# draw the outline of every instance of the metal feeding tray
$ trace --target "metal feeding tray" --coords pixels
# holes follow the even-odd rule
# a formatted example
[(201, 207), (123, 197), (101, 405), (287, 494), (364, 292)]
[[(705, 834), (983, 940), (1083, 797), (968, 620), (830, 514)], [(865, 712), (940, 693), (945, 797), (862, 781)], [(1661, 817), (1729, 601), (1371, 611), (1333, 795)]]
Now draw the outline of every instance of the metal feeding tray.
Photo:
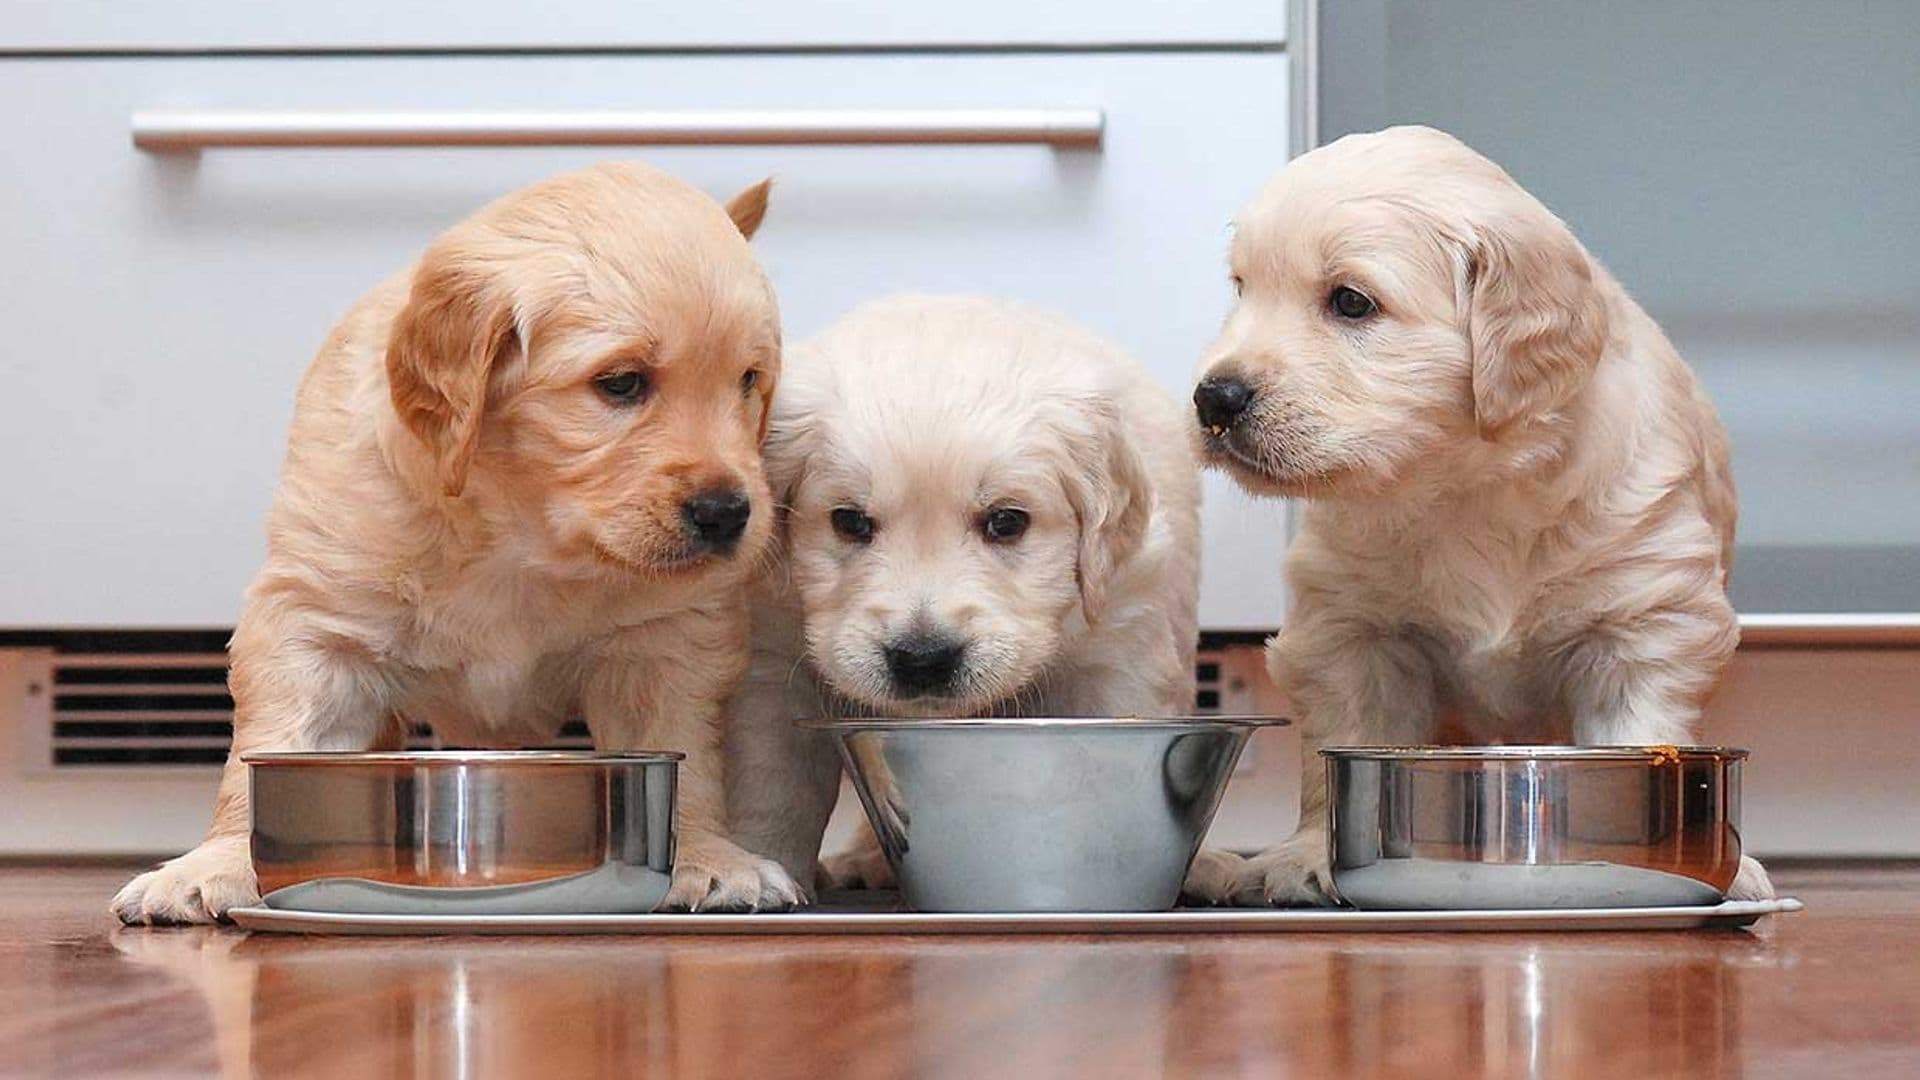
[(1258, 909), (1202, 908), (1130, 913), (925, 913), (900, 910), (897, 893), (828, 895), (821, 907), (796, 912), (755, 914), (506, 915), (356, 915), (290, 911), (259, 907), (236, 909), (230, 913), (239, 925), (251, 931), (302, 934), (380, 936), (510, 935), (750, 936), (755, 935), (1110, 935), (1628, 931), (1727, 929), (1748, 926), (1764, 915), (1801, 911), (1798, 900), (1731, 902), (1711, 906), (1509, 911), (1362, 911), (1343, 909)]

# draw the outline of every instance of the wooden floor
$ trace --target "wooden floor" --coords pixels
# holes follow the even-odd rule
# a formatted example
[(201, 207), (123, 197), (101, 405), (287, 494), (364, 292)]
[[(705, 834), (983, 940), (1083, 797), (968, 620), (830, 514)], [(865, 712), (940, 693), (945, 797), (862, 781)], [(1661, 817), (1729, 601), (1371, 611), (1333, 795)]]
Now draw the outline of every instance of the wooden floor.
[(889, 1077), (1284, 1075), (1520, 1076), (1819, 1075), (1920, 1077), (1920, 869), (1785, 871), (1775, 879), (1809, 908), (1745, 931), (1480, 935), (960, 938), (925, 937), (701, 939), (305, 939), (214, 930), (118, 929), (103, 913), (124, 869), (0, 866), (0, 1075), (259, 1075), (580, 1077), (588, 1075)]

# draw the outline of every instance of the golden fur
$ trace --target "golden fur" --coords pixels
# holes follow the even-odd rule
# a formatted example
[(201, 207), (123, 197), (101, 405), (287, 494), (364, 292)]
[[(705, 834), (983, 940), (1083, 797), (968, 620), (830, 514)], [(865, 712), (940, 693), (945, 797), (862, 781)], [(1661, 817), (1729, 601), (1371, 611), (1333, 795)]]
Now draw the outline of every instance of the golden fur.
[[(688, 906), (782, 906), (800, 895), (783, 871), (724, 840), (720, 708), (747, 664), (743, 583), (770, 533), (770, 502), (758, 455), (781, 358), (776, 301), (745, 240), (765, 210), (766, 184), (747, 190), (726, 210), (688, 185), (642, 165), (623, 163), (560, 176), (499, 199), (437, 239), (415, 266), (374, 289), (335, 328), (301, 384), (282, 480), (269, 519), (268, 557), (253, 583), (231, 647), (235, 738), (209, 837), (193, 851), (133, 880), (112, 907), (127, 922), (206, 922), (257, 898), (249, 860), (245, 753), (264, 750), (361, 749), (398, 742), (397, 716), (429, 721), (451, 745), (523, 745), (547, 740), (569, 716), (584, 715), (598, 748), (681, 749), (680, 841), (671, 902)], [(681, 505), (692, 494), (720, 487), (747, 495), (752, 516), (731, 554), (694, 545)], [(644, 375), (645, 394), (618, 401), (596, 379)]]
[[(1242, 296), (1203, 363), (1203, 376), (1243, 379), (1255, 396), (1231, 428), (1206, 433), (1207, 454), (1253, 491), (1306, 498), (1302, 527), (1287, 560), (1292, 607), (1270, 651), (1270, 668), (1296, 709), (1305, 740), (1302, 823), (1296, 837), (1251, 862), (1243, 892), (1257, 902), (1318, 902), (1327, 899), (1324, 771), (1314, 749), (1331, 744), (1431, 742), (1446, 711), (1480, 742), (1686, 743), (1739, 633), (1726, 592), (1736, 511), (1727, 440), (1710, 402), (1661, 331), (1559, 220), (1495, 165), (1445, 134), (1418, 127), (1340, 139), (1289, 164), (1240, 216), (1230, 261)], [(1378, 304), (1364, 319), (1341, 317), (1332, 294), (1346, 285)], [(1765, 874), (1748, 859), (1735, 895), (1766, 895)]]

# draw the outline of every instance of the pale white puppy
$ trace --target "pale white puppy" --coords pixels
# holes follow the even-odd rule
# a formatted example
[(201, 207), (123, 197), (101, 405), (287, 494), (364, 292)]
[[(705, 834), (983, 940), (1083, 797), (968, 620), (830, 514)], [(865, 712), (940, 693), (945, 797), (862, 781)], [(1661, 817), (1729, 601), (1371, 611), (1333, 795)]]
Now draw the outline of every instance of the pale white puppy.
[[(1018, 304), (978, 298), (905, 296), (865, 305), (789, 355), (766, 447), (768, 476), (783, 507), (783, 561), (763, 577), (754, 610), (754, 656), (746, 688), (735, 699), (729, 742), (730, 818), (743, 845), (779, 861), (803, 881), (814, 865), (840, 774), (830, 746), (795, 729), (795, 717), (829, 715), (1022, 715), (1119, 716), (1182, 714), (1192, 711), (1197, 624), (1198, 466), (1185, 408), (1121, 349), (1062, 319)], [(869, 833), (850, 857), (828, 861), (829, 879), (882, 884), (887, 874)], [(1238, 859), (1209, 852), (1196, 864), (1195, 887), (1218, 898), (1231, 890)]]
[[(1295, 837), (1248, 863), (1245, 898), (1274, 903), (1325, 902), (1328, 882), (1324, 767), (1314, 751), (1323, 745), (1432, 742), (1444, 713), (1476, 741), (1665, 744), (1691, 741), (1705, 700), (1738, 642), (1737, 622), (1726, 592), (1737, 510), (1726, 435), (1701, 387), (1657, 326), (1555, 216), (1492, 163), (1445, 134), (1418, 127), (1348, 137), (1290, 163), (1239, 216), (1230, 261), (1240, 299), (1205, 359), (1195, 401), (1208, 455), (1254, 492), (1306, 498), (1302, 526), (1286, 561), (1293, 601), (1269, 664), (1296, 711), (1305, 741), (1302, 823)], [(1745, 859), (1732, 893), (1745, 899), (1772, 894), (1759, 863)]]

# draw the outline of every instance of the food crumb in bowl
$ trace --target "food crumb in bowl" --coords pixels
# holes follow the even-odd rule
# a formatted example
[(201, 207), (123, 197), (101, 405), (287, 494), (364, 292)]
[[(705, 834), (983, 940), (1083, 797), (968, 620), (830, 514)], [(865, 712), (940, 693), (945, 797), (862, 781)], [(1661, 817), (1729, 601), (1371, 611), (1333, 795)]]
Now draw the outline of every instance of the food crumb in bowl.
[(1681, 755), (1679, 747), (1671, 744), (1661, 744), (1649, 748), (1653, 755), (1656, 764), (1672, 765), (1680, 763)]

